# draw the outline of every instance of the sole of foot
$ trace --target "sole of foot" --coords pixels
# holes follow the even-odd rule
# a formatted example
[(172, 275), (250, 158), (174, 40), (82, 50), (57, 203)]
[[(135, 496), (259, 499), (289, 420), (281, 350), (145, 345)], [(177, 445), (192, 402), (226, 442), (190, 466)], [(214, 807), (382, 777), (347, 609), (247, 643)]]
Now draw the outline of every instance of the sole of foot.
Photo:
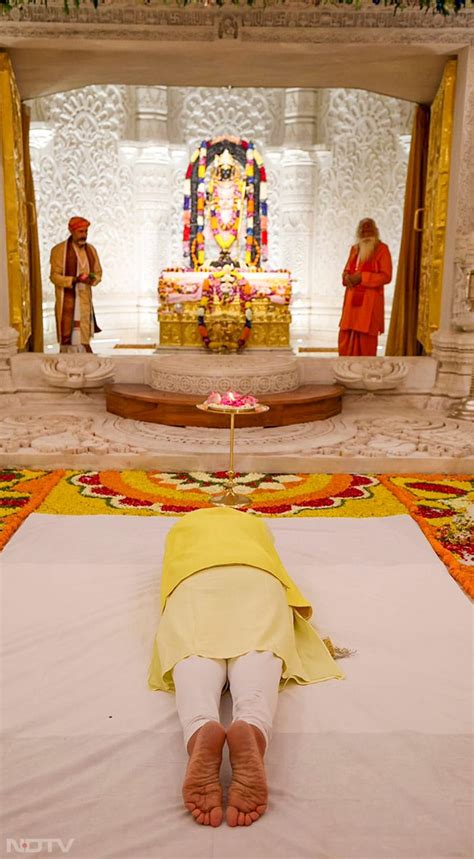
[(188, 751), (190, 756), (182, 791), (185, 806), (198, 824), (216, 827), (220, 825), (223, 819), (222, 796), (222, 790), (219, 777), (223, 748), (226, 736), (224, 727), (219, 722), (208, 722), (199, 729), (191, 738), (188, 745)]
[(232, 778), (228, 794), (228, 803), (226, 811), (226, 821), (229, 826), (249, 826), (258, 820), (266, 811), (268, 798), (268, 792), (263, 759), (265, 748), (265, 741), (262, 734), (255, 726), (243, 721), (235, 721), (227, 731), (227, 739), (232, 770)]

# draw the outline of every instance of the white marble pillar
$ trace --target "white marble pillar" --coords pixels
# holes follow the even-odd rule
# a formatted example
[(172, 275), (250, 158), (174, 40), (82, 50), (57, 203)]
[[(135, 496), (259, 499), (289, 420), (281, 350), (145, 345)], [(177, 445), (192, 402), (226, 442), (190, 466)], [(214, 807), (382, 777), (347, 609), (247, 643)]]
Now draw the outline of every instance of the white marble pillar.
[(134, 198), (133, 244), (136, 269), (133, 273), (133, 281), (135, 285), (136, 317), (134, 330), (124, 328), (121, 332), (122, 341), (153, 344), (157, 342), (157, 287), (159, 272), (169, 264), (169, 251), (171, 240), (171, 228), (169, 214), (171, 167), (169, 146), (128, 141), (119, 145), (120, 154), (132, 168), (132, 179)]
[(310, 89), (288, 88), (286, 92), (284, 120), (284, 149), (281, 161), (280, 230), (282, 258), (294, 277), (292, 312), (292, 342), (296, 343), (310, 334), (311, 326), (311, 293), (313, 260), (314, 216), (316, 197), (317, 159), (314, 146), (316, 133), (317, 91)]
[(468, 293), (470, 273), (474, 271), (474, 47), (463, 49), (459, 55), (458, 64), (450, 178), (441, 316), (440, 328), (432, 337), (433, 355), (439, 361), (436, 390), (439, 395), (454, 398), (467, 395), (469, 389), (474, 358), (474, 337)]
[(168, 143), (168, 100), (167, 87), (161, 86), (138, 86), (135, 91), (136, 101), (135, 126), (135, 135), (137, 140), (144, 141)]
[(136, 87), (135, 118), (134, 127), (136, 139), (119, 143), (120, 154), (132, 168), (132, 178), (134, 205), (134, 241), (136, 268), (133, 279), (136, 286), (136, 327), (134, 332), (129, 330), (127, 336), (129, 341), (151, 345), (157, 342), (157, 284), (160, 270), (170, 264), (171, 225), (169, 216), (172, 173), (172, 158), (168, 144), (167, 117), (167, 87), (140, 87)]

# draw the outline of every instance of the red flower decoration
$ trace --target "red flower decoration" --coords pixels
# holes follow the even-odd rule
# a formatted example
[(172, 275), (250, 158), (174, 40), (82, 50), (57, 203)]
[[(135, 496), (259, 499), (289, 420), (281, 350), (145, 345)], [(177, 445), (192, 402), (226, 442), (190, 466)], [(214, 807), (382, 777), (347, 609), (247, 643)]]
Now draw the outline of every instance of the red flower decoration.
[(272, 514), (284, 513), (291, 512), (292, 508), (291, 504), (279, 504), (281, 505), (268, 506), (258, 505), (254, 505), (252, 509), (257, 512)]
[(0, 499), (0, 507), (5, 509), (10, 508), (22, 507), (26, 505), (29, 500), (29, 496), (19, 497), (14, 498), (10, 497)]
[(85, 485), (100, 485), (100, 478), (99, 474), (95, 474), (89, 475), (81, 475), (78, 482)]
[(429, 519), (445, 517), (447, 515), (447, 511), (442, 508), (431, 507), (424, 505), (420, 505), (415, 509), (414, 514), (422, 517), (426, 519)]
[(423, 491), (436, 492), (445, 495), (453, 495), (462, 496), (466, 494), (466, 490), (458, 487), (448, 486), (441, 484), (421, 481), (419, 482), (406, 483), (407, 488), (414, 489), (418, 489)]

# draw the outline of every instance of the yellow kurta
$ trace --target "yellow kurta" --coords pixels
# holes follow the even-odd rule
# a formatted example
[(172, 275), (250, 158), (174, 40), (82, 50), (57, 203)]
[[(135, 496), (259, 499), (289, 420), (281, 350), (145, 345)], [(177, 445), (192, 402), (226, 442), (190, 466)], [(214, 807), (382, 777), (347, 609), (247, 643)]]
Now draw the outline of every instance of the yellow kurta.
[[(303, 684), (334, 678), (342, 679), (343, 675), (316, 631), (306, 618), (311, 616), (312, 609), (287, 573), (274, 547), (272, 536), (261, 519), (232, 509), (216, 508), (187, 513), (169, 532), (166, 544), (162, 580), (162, 616), (155, 641), (149, 676), (149, 685), (153, 690), (174, 691), (172, 672), (177, 662), (191, 655), (227, 660), (253, 650), (270, 651), (283, 660), (281, 687), (290, 679)], [(261, 565), (254, 564), (257, 557)]]
[(181, 581), (194, 573), (211, 567), (237, 564), (250, 566), (265, 570), (278, 578), (285, 587), (288, 604), (297, 609), (306, 619), (312, 616), (312, 608), (288, 574), (274, 546), (273, 537), (261, 518), (234, 509), (217, 507), (198, 510), (183, 516), (170, 530), (166, 540), (161, 583), (161, 609), (163, 613), (168, 597)]

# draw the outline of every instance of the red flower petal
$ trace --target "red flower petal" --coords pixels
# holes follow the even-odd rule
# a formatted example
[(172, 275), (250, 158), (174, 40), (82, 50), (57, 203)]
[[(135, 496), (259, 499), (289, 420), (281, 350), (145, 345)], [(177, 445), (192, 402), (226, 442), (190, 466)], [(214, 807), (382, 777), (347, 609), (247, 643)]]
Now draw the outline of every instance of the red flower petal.
[(5, 509), (9, 508), (22, 507), (26, 505), (30, 499), (29, 495), (24, 497), (10, 498), (0, 498), (0, 507)]
[(443, 517), (447, 515), (451, 515), (450, 512), (442, 508), (438, 508), (432, 507), (425, 505), (419, 505), (414, 512), (415, 514), (427, 519)]
[(412, 483), (407, 483), (405, 487), (412, 489), (417, 489), (425, 491), (436, 492), (447, 495), (454, 495), (461, 496), (466, 494), (466, 490), (461, 488), (436, 483), (422, 482), (414, 482)]

